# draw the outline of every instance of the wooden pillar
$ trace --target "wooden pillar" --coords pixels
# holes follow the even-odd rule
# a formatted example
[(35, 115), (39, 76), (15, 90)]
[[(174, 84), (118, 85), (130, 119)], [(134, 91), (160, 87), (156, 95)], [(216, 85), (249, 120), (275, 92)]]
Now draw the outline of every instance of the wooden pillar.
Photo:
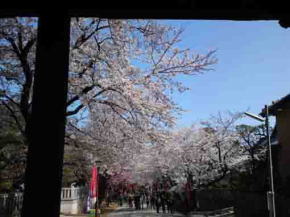
[(48, 217), (59, 217), (61, 190), (62, 167), (63, 161), (65, 126), (65, 116), (67, 96), (68, 69), (69, 53), (70, 18), (63, 12), (55, 10), (46, 14), (42, 13), (39, 18), (38, 25), (38, 34), (36, 56), (36, 66), (32, 110), (32, 117), (30, 125), (29, 143), (27, 163), (25, 178), (25, 184), (24, 199), (22, 211), (22, 217), (31, 217), (35, 216)]

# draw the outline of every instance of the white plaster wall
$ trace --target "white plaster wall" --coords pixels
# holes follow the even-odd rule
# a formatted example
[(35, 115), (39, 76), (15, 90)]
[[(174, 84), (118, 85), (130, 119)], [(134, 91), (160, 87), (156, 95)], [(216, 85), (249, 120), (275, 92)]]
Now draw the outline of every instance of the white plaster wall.
[(62, 200), (61, 203), (61, 208), (60, 212), (64, 214), (76, 214), (80, 213), (79, 207), (78, 204), (78, 200)]

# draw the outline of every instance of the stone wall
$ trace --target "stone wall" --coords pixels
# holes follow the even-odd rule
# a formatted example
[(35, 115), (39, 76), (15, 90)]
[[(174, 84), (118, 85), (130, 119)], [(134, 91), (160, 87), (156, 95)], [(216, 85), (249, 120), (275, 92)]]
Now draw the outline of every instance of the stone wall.
[[(267, 216), (269, 215), (267, 205), (266, 192), (262, 191), (233, 191), (225, 189), (205, 189), (203, 190), (197, 190), (196, 193), (197, 209), (188, 212), (196, 215), (204, 216), (209, 213), (215, 212), (217, 210), (221, 210), (226, 209), (233, 206), (235, 217), (256, 217)], [(234, 214), (226, 213), (225, 215), (232, 216)]]
[(241, 192), (235, 191), (237, 192), (233, 192), (234, 200), (234, 205), (235, 217), (256, 217), (269, 216), (269, 214), (267, 206), (267, 201), (266, 192)]
[(221, 209), (228, 207), (230, 207), (234, 205), (234, 198), (232, 193), (230, 190), (222, 189), (211, 189), (209, 190), (198, 190), (196, 193), (196, 197), (198, 210), (203, 211), (207, 211)]

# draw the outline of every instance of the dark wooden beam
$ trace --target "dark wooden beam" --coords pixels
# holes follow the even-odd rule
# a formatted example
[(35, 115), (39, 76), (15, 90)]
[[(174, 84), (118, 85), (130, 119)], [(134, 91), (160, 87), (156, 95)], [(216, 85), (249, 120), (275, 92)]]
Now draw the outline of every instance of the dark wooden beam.
[(267, 12), (266, 10), (248, 9), (242, 9), (238, 8), (234, 9), (206, 9), (196, 8), (179, 8), (157, 9), (154, 8), (150, 9), (145, 9), (137, 8), (133, 10), (129, 9), (102, 9), (104, 10), (85, 9), (81, 10), (77, 9), (70, 9), (69, 13), (73, 17), (97, 17), (117, 19), (132, 19), (136, 18), (145, 19), (184, 19), (207, 20), (278, 20), (280, 16)]
[(29, 144), (25, 181), (24, 199), (22, 213), (22, 217), (31, 217), (35, 216), (48, 217), (59, 217), (62, 170), (64, 146), (65, 124), (65, 118), (67, 95), (68, 72), (69, 50), (70, 24), (70, 19), (67, 14), (56, 10), (52, 12), (54, 16), (52, 17), (45, 13), (41, 14), (39, 18), (36, 58), (36, 66), (33, 97), (32, 112), (32, 119), (29, 125), (29, 134), (28, 138)]
[(159, 4), (156, 3), (156, 0), (136, 1), (96, 1), (85, 0), (82, 4), (78, 4), (74, 8), (74, 4), (68, 5), (61, 8), (53, 4), (46, 3), (46, 5), (40, 4), (36, 5), (34, 4), (28, 5), (26, 2), (21, 5), (10, 2), (9, 1), (8, 6), (2, 6), (0, 9), (0, 17), (23, 16), (33, 16), (38, 17), (45, 11), (52, 11), (51, 16), (55, 16), (53, 14), (54, 9), (67, 11), (70, 17), (95, 17), (112, 18), (127, 19), (131, 18), (158, 19), (184, 19), (207, 20), (260, 20), (277, 20), (282, 27), (286, 28), (290, 26), (289, 8), (287, 2), (287, 1), (278, 0), (274, 1), (250, 0), (237, 0), (233, 1), (225, 0), (214, 1), (208, 0), (168, 0)]
[[(277, 20), (282, 16), (286, 16), (289, 11), (287, 6), (279, 1), (272, 2), (256, 0), (237, 0), (233, 1), (223, 0), (218, 1), (202, 0), (168, 0), (161, 4), (156, 4), (156, 0), (136, 1), (137, 2), (127, 1), (107, 1), (99, 2), (85, 0), (81, 5), (77, 3), (77, 6), (71, 5), (64, 7), (70, 16), (79, 17), (94, 17), (117, 18), (133, 18), (156, 19), (199, 19), (230, 20)], [(54, 11), (56, 6), (53, 4), (46, 7), (39, 7), (40, 5), (30, 8), (26, 5), (21, 8), (14, 5), (4, 8), (3, 6), (0, 10), (0, 17), (15, 16), (39, 16), (46, 10)], [(52, 12), (50, 16), (54, 16)]]

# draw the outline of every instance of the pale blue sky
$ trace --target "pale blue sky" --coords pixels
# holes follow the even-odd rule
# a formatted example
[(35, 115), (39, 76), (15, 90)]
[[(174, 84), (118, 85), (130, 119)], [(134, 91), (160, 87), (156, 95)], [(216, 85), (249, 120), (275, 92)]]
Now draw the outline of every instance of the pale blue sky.
[[(242, 111), (247, 110), (253, 113), (259, 113), (264, 106), (290, 93), (290, 30), (280, 27), (277, 21), (202, 21), (198, 20), (190, 21), (175, 20), (173, 21), (161, 21), (186, 28), (182, 38), (181, 46), (192, 48), (199, 52), (205, 52), (210, 49), (217, 49), (216, 57), (218, 58), (218, 62), (214, 67), (215, 71), (209, 71), (202, 75), (178, 78), (186, 85), (192, 89), (188, 92), (174, 95), (174, 99), (185, 109), (190, 111), (182, 116), (178, 122), (178, 127), (188, 126), (195, 122), (206, 119), (212, 114), (216, 114), (219, 111)], [(253, 124), (257, 124), (257, 122), (246, 118), (244, 123)]]

